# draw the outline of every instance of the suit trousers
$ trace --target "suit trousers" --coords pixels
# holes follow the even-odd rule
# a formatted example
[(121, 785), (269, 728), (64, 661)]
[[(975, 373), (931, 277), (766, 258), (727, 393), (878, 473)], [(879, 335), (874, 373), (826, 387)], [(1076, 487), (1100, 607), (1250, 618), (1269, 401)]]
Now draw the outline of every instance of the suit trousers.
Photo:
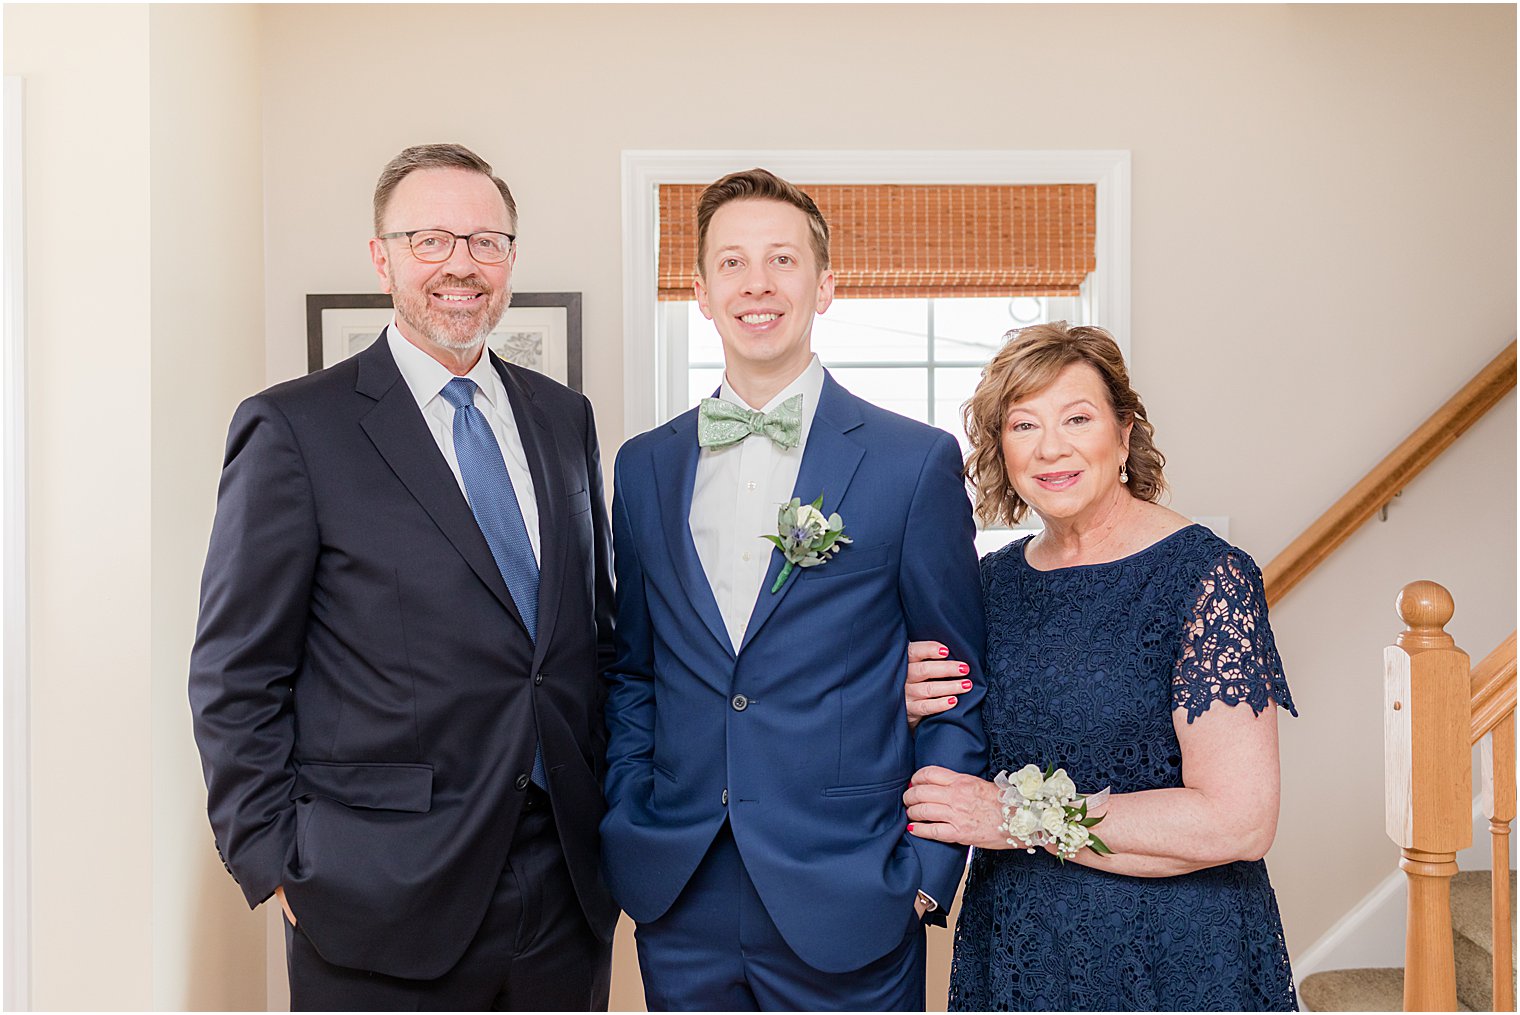
[(547, 794), (531, 786), (509, 855), (484, 919), (461, 959), (449, 972), (434, 980), (413, 980), (333, 965), (321, 957), (301, 929), (285, 924), (292, 1011), (606, 1011), (609, 996), (611, 944), (598, 939), (587, 922), (572, 883), (555, 828)]
[[(649, 1011), (923, 1011), (925, 1007), (925, 930), (913, 910), (904, 913), (903, 938), (894, 949), (860, 969), (843, 973), (825, 973), (807, 964), (786, 944), (749, 877), (727, 821), (671, 909), (655, 921), (636, 926), (637, 948)], [(820, 897), (814, 904), (828, 907), (832, 900)]]

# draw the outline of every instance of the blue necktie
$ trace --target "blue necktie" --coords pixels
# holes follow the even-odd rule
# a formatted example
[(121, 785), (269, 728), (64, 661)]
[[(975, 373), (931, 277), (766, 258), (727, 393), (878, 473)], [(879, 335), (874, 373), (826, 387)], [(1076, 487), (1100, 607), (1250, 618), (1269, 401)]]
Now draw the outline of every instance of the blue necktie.
[[(539, 570), (514, 488), (499, 445), (487, 419), (473, 403), (476, 384), (471, 379), (455, 377), (446, 384), (441, 393), (454, 410), (452, 429), (455, 451), (470, 506), (513, 601), (532, 639), (536, 640)], [(532, 781), (542, 788), (548, 788), (540, 747), (535, 745)]]

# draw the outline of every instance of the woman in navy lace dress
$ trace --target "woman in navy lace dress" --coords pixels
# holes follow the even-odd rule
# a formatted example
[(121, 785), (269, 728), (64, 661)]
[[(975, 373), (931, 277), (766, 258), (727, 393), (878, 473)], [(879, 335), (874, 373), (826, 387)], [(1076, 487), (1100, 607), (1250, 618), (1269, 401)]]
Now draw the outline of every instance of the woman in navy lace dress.
[[(1010, 845), (997, 788), (988, 781), (935, 768), (921, 769), (905, 795), (912, 834), (976, 846), (957, 927), (950, 1009), (1292, 1010), (1297, 1006), (1278, 909), (1262, 858), (1273, 839), (1279, 809), (1276, 706), (1294, 710), (1270, 629), (1260, 571), (1248, 555), (1156, 502), (1164, 488), (1161, 457), (1116, 345), (1101, 329), (1052, 324), (1019, 331), (991, 361), (966, 412), (972, 451), (967, 467), (983, 521), (1017, 522), (1032, 508), (1045, 527), (981, 561), (988, 625), (987, 690), (982, 709), (991, 748), (991, 773), (1035, 765), (1064, 767), (1082, 794), (1113, 790), (1094, 831), (1114, 852), (1105, 857), (1084, 849), (1063, 865), (1051, 852)], [(950, 706), (960, 683), (910, 684), (910, 710), (923, 714)], [(919, 663), (914, 677), (941, 676), (946, 663)], [(938, 646), (918, 644), (915, 658), (937, 657)]]

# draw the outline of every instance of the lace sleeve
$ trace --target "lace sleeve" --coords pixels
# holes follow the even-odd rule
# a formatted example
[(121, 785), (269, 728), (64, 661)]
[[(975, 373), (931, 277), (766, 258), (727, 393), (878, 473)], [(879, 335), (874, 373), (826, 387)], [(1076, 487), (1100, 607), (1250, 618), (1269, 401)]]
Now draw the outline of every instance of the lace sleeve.
[(1218, 701), (1230, 706), (1247, 703), (1257, 715), (1275, 702), (1297, 716), (1267, 617), (1265, 592), (1260, 571), (1248, 556), (1232, 548), (1201, 578), (1186, 609), (1180, 652), (1172, 680), (1172, 708), (1185, 710), (1189, 724)]

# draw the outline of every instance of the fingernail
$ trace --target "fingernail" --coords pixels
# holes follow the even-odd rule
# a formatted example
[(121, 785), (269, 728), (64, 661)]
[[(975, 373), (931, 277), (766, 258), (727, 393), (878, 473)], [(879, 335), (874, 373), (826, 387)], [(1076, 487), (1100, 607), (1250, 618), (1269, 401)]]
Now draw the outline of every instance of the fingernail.
[(973, 683), (969, 680), (964, 680), (966, 681), (962, 681), (962, 689), (967, 690), (971, 689)]
[(909, 823), (907, 826), (907, 830), (911, 832), (914, 828), (915, 827), (913, 823)]
[(957, 698), (953, 696), (947, 699), (948, 705), (953, 707), (957, 702)]
[(948, 647), (942, 645), (939, 650), (939, 655), (942, 657), (947, 657), (949, 653)]
[(959, 672), (963, 675), (969, 674), (969, 666), (966, 664), (961, 664), (959, 668)]

